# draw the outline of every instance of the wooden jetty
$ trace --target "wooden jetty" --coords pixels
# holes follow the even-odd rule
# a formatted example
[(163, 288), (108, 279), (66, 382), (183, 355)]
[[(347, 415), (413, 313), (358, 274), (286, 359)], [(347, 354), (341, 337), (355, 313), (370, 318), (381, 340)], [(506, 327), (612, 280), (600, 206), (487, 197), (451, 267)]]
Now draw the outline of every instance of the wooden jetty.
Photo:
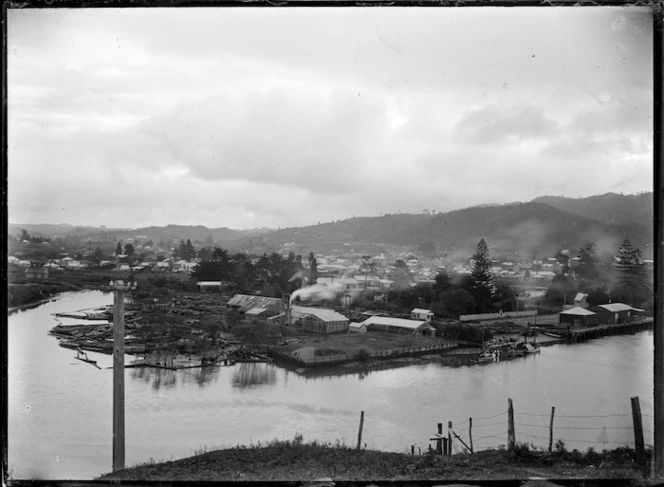
[(599, 338), (612, 335), (629, 334), (650, 329), (653, 327), (653, 318), (645, 319), (614, 324), (605, 324), (575, 329), (573, 328), (567, 331), (567, 336), (568, 342), (573, 343)]

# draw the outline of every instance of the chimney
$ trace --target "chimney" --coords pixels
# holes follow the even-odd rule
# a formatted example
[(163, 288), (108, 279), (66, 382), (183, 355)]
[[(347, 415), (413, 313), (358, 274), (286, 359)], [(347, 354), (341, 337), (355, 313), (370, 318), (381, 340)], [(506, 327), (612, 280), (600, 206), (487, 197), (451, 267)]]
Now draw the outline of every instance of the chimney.
[(285, 306), (284, 325), (286, 326), (290, 326), (291, 324), (291, 295), (289, 294), (285, 294), (284, 296)]

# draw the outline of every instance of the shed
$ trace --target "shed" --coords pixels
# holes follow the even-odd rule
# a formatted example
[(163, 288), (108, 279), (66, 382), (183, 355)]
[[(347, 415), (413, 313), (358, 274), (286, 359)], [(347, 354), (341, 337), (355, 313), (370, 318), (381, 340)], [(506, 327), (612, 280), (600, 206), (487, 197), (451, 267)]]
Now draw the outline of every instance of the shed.
[(367, 331), (367, 326), (363, 323), (350, 323), (348, 327), (348, 331), (350, 332), (361, 333), (366, 333)]
[(576, 307), (587, 308), (590, 306), (589, 305), (586, 300), (589, 294), (585, 293), (577, 293), (577, 294), (574, 299), (574, 306)]
[(222, 286), (222, 285), (221, 281), (199, 281), (195, 284), (201, 291), (216, 290), (221, 290)]
[(269, 315), (269, 311), (267, 308), (261, 307), (257, 307), (249, 310), (245, 313), (245, 317), (252, 318), (267, 318)]
[(319, 333), (330, 333), (343, 332), (348, 330), (349, 319), (334, 310), (327, 309), (293, 306), (291, 312), (292, 316), (301, 315), (300, 325), (304, 330)]
[(397, 318), (381, 316), (373, 316), (362, 322), (362, 324), (366, 325), (368, 331), (383, 331), (399, 333), (419, 334), (433, 336), (435, 333), (435, 328), (425, 321), (417, 320), (413, 320)]
[(226, 303), (227, 307), (243, 313), (248, 311), (254, 308), (261, 307), (268, 309), (270, 314), (278, 314), (284, 310), (285, 306), (281, 299), (277, 298), (262, 296), (240, 294), (236, 294)]
[(598, 318), (597, 314), (584, 308), (576, 307), (561, 312), (559, 316), (559, 322), (560, 326), (571, 326), (580, 327), (596, 325), (598, 324)]
[(644, 311), (622, 303), (610, 303), (612, 304), (598, 305), (596, 309), (598, 316), (599, 322), (605, 324), (615, 324), (627, 321), (629, 321), (635, 311)]
[(434, 313), (427, 309), (416, 308), (411, 311), (411, 318), (415, 320), (423, 320), (427, 322), (431, 322), (434, 316)]

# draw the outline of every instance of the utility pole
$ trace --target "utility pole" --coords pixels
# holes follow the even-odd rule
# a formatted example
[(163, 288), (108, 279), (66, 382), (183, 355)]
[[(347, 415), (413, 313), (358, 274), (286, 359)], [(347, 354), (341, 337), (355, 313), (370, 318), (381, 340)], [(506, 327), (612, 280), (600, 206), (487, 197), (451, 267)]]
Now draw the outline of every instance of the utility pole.
[(112, 471), (116, 472), (125, 468), (125, 458), (124, 383), (124, 299), (125, 291), (136, 288), (135, 283), (125, 283), (121, 280), (109, 282), (114, 295), (113, 320), (113, 464)]
[[(654, 437), (653, 478), (664, 478), (664, 259), (664, 225), (662, 216), (664, 211), (664, 176), (661, 164), (663, 153), (664, 136), (662, 132), (662, 123), (664, 123), (664, 90), (662, 86), (664, 79), (661, 69), (654, 69), (654, 135), (656, 139), (654, 145), (654, 189), (653, 193), (655, 212), (659, 217), (655, 219), (654, 251), (655, 269), (654, 281), (655, 287), (654, 314), (654, 420)], [(664, 13), (661, 5), (653, 7), (654, 60), (661, 62), (664, 57)]]

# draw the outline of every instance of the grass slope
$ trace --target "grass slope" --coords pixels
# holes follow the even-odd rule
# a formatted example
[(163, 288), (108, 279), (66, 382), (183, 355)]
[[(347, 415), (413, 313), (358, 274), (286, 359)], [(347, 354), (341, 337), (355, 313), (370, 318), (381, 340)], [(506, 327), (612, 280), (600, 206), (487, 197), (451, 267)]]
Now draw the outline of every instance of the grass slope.
[(513, 453), (502, 450), (491, 450), (470, 454), (464, 453), (446, 457), (430, 455), (415, 455), (355, 449), (341, 444), (303, 444), (301, 435), (294, 440), (247, 447), (241, 447), (205, 452), (189, 458), (161, 463), (147, 463), (101, 477), (100, 480), (178, 480), (199, 481), (203, 480), (260, 481), (289, 481), (328, 478), (337, 481), (453, 479), (458, 480), (487, 479), (525, 479), (533, 477), (556, 479), (594, 479), (601, 478), (624, 479), (623, 485), (649, 485), (633, 461), (633, 454), (630, 450), (596, 453), (568, 452), (561, 448), (552, 454), (531, 451), (526, 445), (520, 445)]

